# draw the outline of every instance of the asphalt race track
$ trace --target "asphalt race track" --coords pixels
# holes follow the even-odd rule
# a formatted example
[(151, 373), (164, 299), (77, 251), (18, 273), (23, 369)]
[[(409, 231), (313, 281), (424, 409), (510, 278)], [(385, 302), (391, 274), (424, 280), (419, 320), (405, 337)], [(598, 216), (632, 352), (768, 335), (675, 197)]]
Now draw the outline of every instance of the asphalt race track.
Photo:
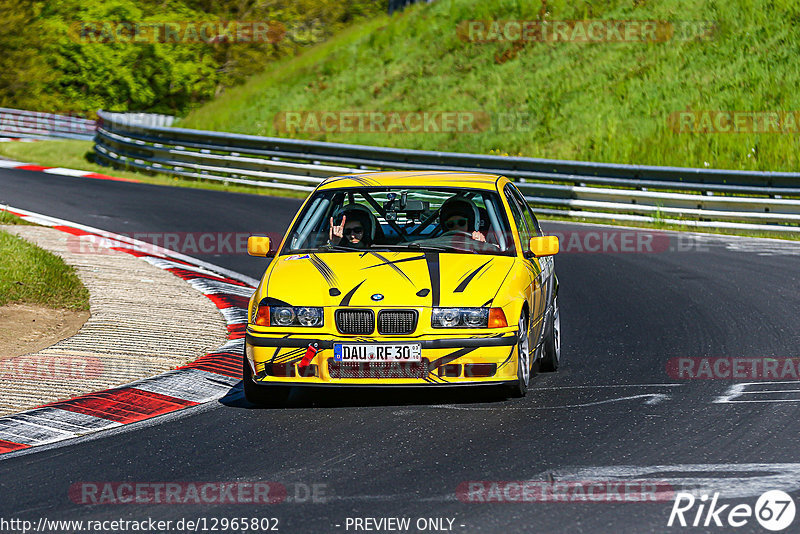
[[(537, 375), (526, 399), (504, 400), (486, 391), (431, 392), (340, 390), (295, 393), (290, 409), (258, 409), (244, 402), (239, 385), (221, 402), (0, 460), (0, 518), (85, 520), (142, 519), (170, 520), (211, 518), (276, 518), (281, 532), (357, 532), (376, 525), (355, 518), (410, 518), (411, 532), (417, 532), (417, 522), (433, 531), (475, 532), (686, 532), (728, 531), (732, 527), (667, 527), (674, 495), (647, 502), (624, 502), (610, 498), (589, 502), (571, 489), (569, 502), (523, 499), (509, 482), (532, 481), (542, 484), (669, 480), (672, 492), (688, 489), (710, 496), (720, 491), (720, 504), (753, 506), (765, 490), (785, 490), (800, 504), (800, 380), (771, 385), (759, 380), (683, 379), (666, 370), (670, 358), (800, 358), (800, 247), (728, 238), (699, 239), (664, 233), (655, 251), (579, 253), (577, 245), (556, 257), (562, 314), (564, 363), (558, 373)], [(28, 171), (0, 170), (0, 203), (120, 233), (203, 232), (284, 232), (300, 202), (296, 200), (57, 176)], [(276, 482), (285, 486), (288, 497), (278, 504), (78, 504), (69, 497), (70, 486), (85, 482)], [(230, 253), (197, 257), (256, 278), (263, 272), (264, 261)], [(582, 238), (599, 228), (544, 221), (545, 230)], [(766, 532), (753, 517), (736, 532)], [(785, 532), (800, 532), (799, 516)], [(697, 505), (685, 514), (687, 522), (694, 521)]]

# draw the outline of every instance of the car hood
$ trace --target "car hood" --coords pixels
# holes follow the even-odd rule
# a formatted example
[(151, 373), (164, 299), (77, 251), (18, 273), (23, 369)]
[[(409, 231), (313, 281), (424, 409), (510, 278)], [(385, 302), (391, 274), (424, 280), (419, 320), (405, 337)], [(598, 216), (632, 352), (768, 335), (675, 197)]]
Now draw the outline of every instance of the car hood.
[(466, 306), (477, 307), (489, 305), (514, 262), (514, 257), (430, 252), (362, 252), (315, 253), (276, 257), (261, 295), (262, 299), (267, 297), (275, 304), (298, 306), (409, 307), (442, 306)]

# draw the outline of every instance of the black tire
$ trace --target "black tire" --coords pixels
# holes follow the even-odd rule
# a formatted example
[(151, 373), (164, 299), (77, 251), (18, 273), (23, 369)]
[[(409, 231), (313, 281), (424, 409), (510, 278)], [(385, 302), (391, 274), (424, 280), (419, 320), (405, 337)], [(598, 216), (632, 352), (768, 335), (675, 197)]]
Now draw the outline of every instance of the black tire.
[(526, 395), (532, 372), (530, 346), (530, 341), (527, 333), (528, 323), (526, 315), (523, 313), (520, 318), (519, 326), (520, 336), (516, 347), (517, 357), (517, 381), (508, 387), (508, 395), (512, 398), (521, 398)]
[(561, 359), (561, 337), (560, 314), (557, 295), (553, 298), (553, 311), (550, 315), (544, 337), (543, 344), (543, 353), (540, 368), (543, 372), (554, 372), (558, 370)]
[(252, 371), (246, 357), (243, 357), (243, 384), (244, 394), (247, 401), (253, 404), (266, 407), (279, 407), (285, 404), (288, 400), (292, 388), (289, 386), (273, 386), (256, 384), (253, 380), (252, 375)]

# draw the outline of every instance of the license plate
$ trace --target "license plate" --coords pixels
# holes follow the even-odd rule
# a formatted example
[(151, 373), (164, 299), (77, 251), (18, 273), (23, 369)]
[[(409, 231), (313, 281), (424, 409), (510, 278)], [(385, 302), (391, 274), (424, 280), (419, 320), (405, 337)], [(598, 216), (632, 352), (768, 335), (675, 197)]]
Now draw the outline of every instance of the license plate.
[(334, 361), (341, 362), (421, 362), (421, 344), (416, 343), (414, 344), (334, 344)]

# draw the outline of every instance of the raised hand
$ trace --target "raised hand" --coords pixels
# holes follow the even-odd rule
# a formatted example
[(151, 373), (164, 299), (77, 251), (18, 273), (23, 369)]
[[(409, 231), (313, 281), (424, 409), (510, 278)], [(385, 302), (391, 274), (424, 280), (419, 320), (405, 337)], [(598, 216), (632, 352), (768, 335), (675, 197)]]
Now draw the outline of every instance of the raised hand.
[(478, 231), (473, 231), (471, 235), (472, 235), (472, 239), (481, 242), (486, 242), (486, 240), (485, 235)]
[(343, 238), (344, 232), (344, 228), (346, 220), (346, 216), (343, 216), (342, 221), (340, 226), (335, 226), (333, 217), (330, 218), (329, 240), (332, 244), (335, 237), (339, 239)]

